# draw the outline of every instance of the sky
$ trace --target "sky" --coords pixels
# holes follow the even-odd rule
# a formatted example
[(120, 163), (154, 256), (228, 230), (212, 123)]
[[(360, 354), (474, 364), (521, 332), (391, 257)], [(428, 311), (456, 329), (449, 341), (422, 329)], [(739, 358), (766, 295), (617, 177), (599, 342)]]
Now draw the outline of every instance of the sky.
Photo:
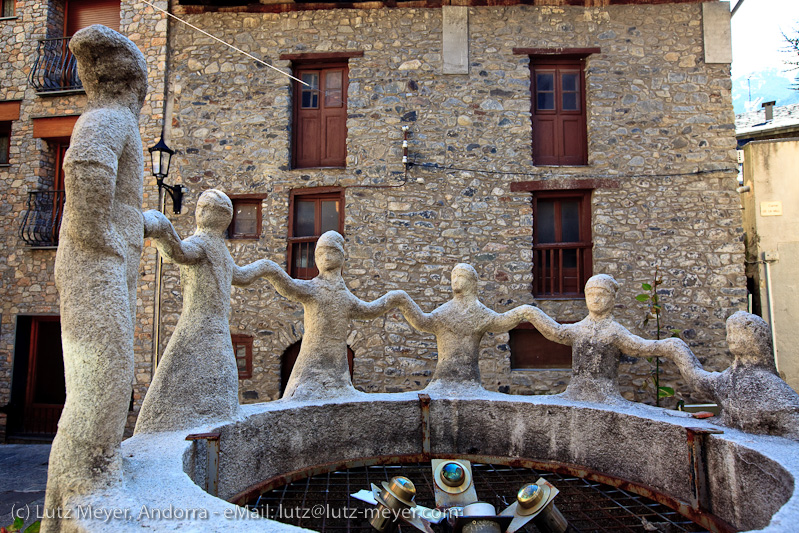
[[(786, 45), (781, 31), (788, 35), (795, 35), (799, 30), (799, 0), (745, 0), (732, 19), (732, 43), (733, 53), (732, 74), (733, 78), (769, 67), (786, 70), (783, 60), (792, 56), (781, 51)], [(730, 0), (731, 9), (740, 0)], [(798, 61), (799, 57), (794, 56)]]

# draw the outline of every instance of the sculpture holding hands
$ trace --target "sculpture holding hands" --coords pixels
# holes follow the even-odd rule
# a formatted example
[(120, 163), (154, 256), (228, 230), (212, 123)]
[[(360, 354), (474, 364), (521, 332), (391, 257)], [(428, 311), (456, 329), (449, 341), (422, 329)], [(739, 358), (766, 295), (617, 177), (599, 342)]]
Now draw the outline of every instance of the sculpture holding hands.
[(563, 396), (575, 400), (608, 403), (616, 403), (625, 401), (619, 392), (618, 375), (621, 354), (639, 357), (652, 357), (660, 341), (645, 340), (633, 334), (614, 320), (612, 315), (618, 284), (611, 276), (601, 274), (590, 277), (585, 286), (586, 304), (589, 312), (589, 316), (574, 324), (559, 324), (537, 307), (526, 306), (524, 317), (551, 341), (572, 346), (572, 377)]
[(191, 237), (181, 240), (171, 223), (162, 213), (152, 210), (144, 213), (145, 236), (153, 239), (166, 261), (180, 265), (181, 286), (183, 293), (183, 310), (158, 366), (138, 417), (135, 432), (140, 433), (182, 429), (214, 421), (234, 418), (238, 409), (238, 372), (231, 342), (229, 322), (231, 285), (247, 286), (264, 274), (270, 267), (270, 261), (260, 260), (244, 267), (236, 265), (226, 246), (225, 233), (232, 219), (233, 209), (231, 201), (223, 192), (213, 189), (204, 191), (198, 201), (196, 211), (197, 229)]
[(524, 309), (530, 306), (521, 306), (505, 313), (499, 314), (488, 308), (479, 301), (477, 294), (478, 276), (473, 267), (464, 263), (455, 265), (451, 273), (451, 283), (453, 298), (430, 313), (424, 313), (415, 302), (405, 294), (398, 307), (408, 322), (417, 330), (435, 335), (438, 349), (438, 359), (432, 379), (427, 389), (482, 389), (479, 366), (479, 346), (484, 335), (489, 332), (498, 333), (506, 332), (515, 327), (524, 320)]
[(347, 360), (347, 340), (350, 319), (372, 319), (384, 314), (406, 296), (403, 291), (392, 291), (372, 302), (365, 302), (354, 296), (347, 287), (342, 276), (344, 261), (344, 238), (336, 231), (328, 231), (322, 235), (316, 243), (315, 260), (319, 275), (310, 280), (293, 279), (275, 263), (270, 261), (264, 275), (280, 294), (290, 300), (301, 303), (304, 309), (304, 333), (299, 354), (285, 389), (284, 398), (303, 400), (331, 398), (341, 394), (351, 394), (356, 392), (351, 380)]
[(799, 395), (778, 376), (774, 361), (769, 326), (761, 317), (741, 311), (730, 316), (726, 321), (728, 347), (734, 358), (733, 364), (722, 372), (706, 372), (697, 358), (682, 339), (667, 339), (657, 346), (656, 355), (668, 357), (674, 360), (689, 385), (700, 394), (710, 398), (719, 405), (722, 421), (725, 425), (749, 432), (783, 436), (799, 441)]

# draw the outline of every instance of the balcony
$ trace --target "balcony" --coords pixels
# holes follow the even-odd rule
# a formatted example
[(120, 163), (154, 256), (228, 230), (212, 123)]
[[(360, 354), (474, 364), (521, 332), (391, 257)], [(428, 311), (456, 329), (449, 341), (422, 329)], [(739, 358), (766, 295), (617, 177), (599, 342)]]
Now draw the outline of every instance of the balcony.
[(535, 296), (546, 298), (571, 297), (578, 297), (582, 295), (584, 285), (591, 275), (592, 253), (591, 255), (592, 243), (561, 243), (535, 244), (533, 251), (534, 266), (533, 271), (534, 282), (533, 287)]
[(38, 44), (36, 57), (29, 76), (29, 81), (39, 94), (46, 94), (83, 91), (82, 83), (78, 77), (76, 60), (68, 46), (70, 37), (62, 38), (41, 39)]
[(63, 190), (49, 190), (28, 192), (28, 200), (27, 209), (24, 214), (20, 230), (20, 236), (25, 243), (33, 247), (48, 247), (57, 246), (60, 227), (63, 213), (65, 196)]

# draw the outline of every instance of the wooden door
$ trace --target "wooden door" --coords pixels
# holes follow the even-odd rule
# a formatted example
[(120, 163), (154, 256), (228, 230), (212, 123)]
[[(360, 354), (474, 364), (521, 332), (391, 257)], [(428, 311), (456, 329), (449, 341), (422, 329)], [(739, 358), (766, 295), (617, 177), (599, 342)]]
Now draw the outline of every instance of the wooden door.
[(55, 435), (57, 426), (66, 397), (60, 325), (60, 317), (54, 316), (33, 317), (31, 325), (26, 391), (22, 432), (26, 434), (45, 435)]

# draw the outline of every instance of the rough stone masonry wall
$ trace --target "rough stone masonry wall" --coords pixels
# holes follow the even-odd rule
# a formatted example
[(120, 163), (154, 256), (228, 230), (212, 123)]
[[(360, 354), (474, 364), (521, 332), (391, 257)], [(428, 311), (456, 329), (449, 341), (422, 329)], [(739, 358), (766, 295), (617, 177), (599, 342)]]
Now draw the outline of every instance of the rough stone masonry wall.
[[(0, 39), (5, 55), (3, 78), (0, 82), (0, 100), (21, 100), (20, 119), (13, 122), (10, 150), (10, 166), (0, 168), (0, 246), (5, 251), (0, 256), (0, 285), (3, 294), (0, 306), (0, 407), (8, 403), (11, 393), (12, 371), (16, 357), (27, 357), (27, 354), (14, 354), (18, 315), (59, 315), (59, 301), (54, 279), (55, 249), (37, 249), (28, 247), (18, 235), (29, 191), (52, 188), (55, 160), (53, 147), (46, 140), (33, 138), (33, 117), (79, 115), (85, 107), (86, 95), (37, 96), (27, 79), (35, 58), (39, 39), (63, 36), (63, 2), (51, 1), (16, 0), (16, 19), (0, 20)], [(155, 144), (160, 136), (164, 104), (164, 78), (166, 59), (166, 23), (163, 16), (141, 2), (121, 2), (120, 31), (133, 40), (146, 56), (149, 73), (149, 91), (141, 113), (141, 133), (145, 147)], [(143, 258), (136, 336), (136, 385), (134, 393), (137, 409), (149, 381), (152, 325), (153, 277), (146, 274), (144, 265), (154, 263), (154, 251), (147, 249)], [(145, 205), (153, 208), (157, 207), (157, 190), (150, 172), (145, 170)], [(0, 443), (5, 429), (5, 415), (0, 415)], [(156, 4), (166, 9), (167, 1), (159, 0)], [(131, 425), (135, 418), (135, 411), (131, 416)]]
[[(735, 191), (733, 118), (728, 65), (704, 65), (700, 4), (665, 4), (649, 6), (469, 8), (470, 74), (442, 76), (442, 21), (440, 9), (328, 10), (278, 14), (216, 13), (185, 15), (189, 21), (286, 70), (291, 62), (278, 60), (282, 53), (364, 51), (350, 60), (347, 169), (290, 169), (291, 93), (287, 79), (182, 26), (176, 27), (172, 60), (175, 102), (171, 143), (178, 152), (175, 174), (190, 188), (183, 216), (171, 216), (183, 237), (193, 231), (193, 210), (201, 190), (214, 187), (230, 193), (265, 193), (262, 236), (259, 240), (229, 241), (232, 254), (240, 264), (266, 257), (285, 265), (289, 190), (302, 187), (337, 186), (346, 188), (347, 283), (358, 297), (372, 300), (388, 289), (403, 288), (428, 312), (450, 298), (449, 271), (457, 261), (473, 263), (481, 277), (481, 299), (499, 312), (530, 301), (532, 224), (531, 193), (510, 193), (510, 183), (571, 177), (618, 179), (619, 188), (599, 189), (593, 195), (594, 272), (610, 273), (621, 282), (616, 317), (636, 333), (644, 308), (633, 298), (658, 268), (663, 277), (666, 324), (680, 329), (709, 368), (722, 369), (729, 363), (724, 342), (724, 318), (746, 305), (740, 207)], [(531, 162), (530, 74), (527, 56), (513, 54), (512, 48), (601, 47), (587, 62), (588, 167), (534, 167)], [(355, 386), (367, 391), (395, 391), (422, 388), (429, 380), (436, 358), (434, 338), (414, 332), (396, 312), (386, 319), (354, 323), (348, 342), (355, 353)], [(281, 353), (302, 335), (302, 308), (278, 296), (264, 281), (234, 292), (231, 331), (254, 336), (254, 375), (241, 383), (242, 401), (263, 401), (278, 397)], [(507, 334), (488, 336), (481, 352), (484, 383), (489, 389), (525, 394), (555, 393), (566, 387), (568, 371), (511, 371)], [(165, 269), (162, 349), (180, 314), (180, 289), (175, 266)], [(652, 402), (653, 392), (644, 388), (649, 362), (629, 360), (623, 364), (623, 392), (627, 398)], [(570, 322), (585, 316), (584, 302), (572, 300), (539, 301), (539, 305), (557, 319)], [(418, 164), (405, 176), (401, 159), (401, 125), (411, 126), (411, 159)], [(663, 366), (667, 381), (689, 401), (694, 400), (669, 363)], [(435, 170), (419, 166), (430, 162), (463, 170)]]

